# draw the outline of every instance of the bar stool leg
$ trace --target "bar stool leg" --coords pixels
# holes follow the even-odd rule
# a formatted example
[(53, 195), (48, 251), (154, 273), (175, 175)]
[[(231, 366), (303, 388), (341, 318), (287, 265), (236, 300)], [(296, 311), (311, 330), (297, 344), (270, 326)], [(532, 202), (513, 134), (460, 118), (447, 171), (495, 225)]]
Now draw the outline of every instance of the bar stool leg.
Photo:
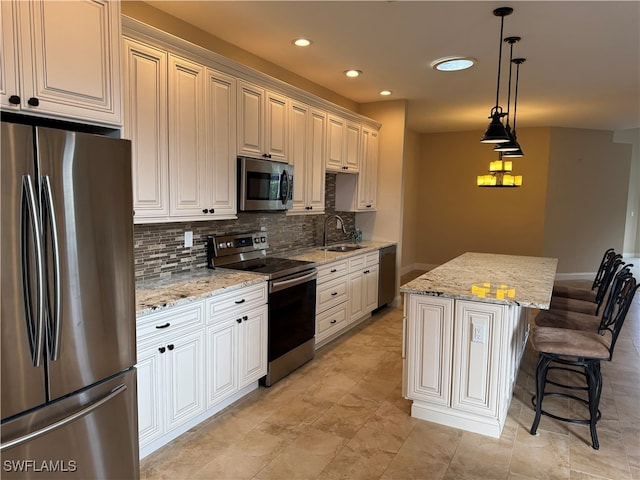
[(599, 360), (587, 364), (585, 368), (586, 372), (588, 389), (590, 419), (589, 423), (593, 449), (598, 450), (599, 448), (599, 444), (596, 429), (596, 425), (599, 415), (599, 404), (602, 388), (602, 379)]
[(534, 420), (530, 432), (531, 435), (535, 435), (542, 415), (542, 404), (546, 382), (546, 378), (549, 365), (553, 359), (543, 353), (540, 353), (538, 359), (536, 370), (536, 393), (532, 400), (536, 411)]

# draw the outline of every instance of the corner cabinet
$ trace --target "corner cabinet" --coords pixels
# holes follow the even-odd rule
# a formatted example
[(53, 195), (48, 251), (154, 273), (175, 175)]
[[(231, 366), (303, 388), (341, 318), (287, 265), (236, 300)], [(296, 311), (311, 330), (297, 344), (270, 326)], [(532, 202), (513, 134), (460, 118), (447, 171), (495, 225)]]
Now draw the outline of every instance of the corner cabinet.
[(165, 309), (137, 318), (137, 355), (139, 439), (142, 458), (258, 387), (258, 381), (267, 373), (267, 288), (266, 281), (182, 305)]
[(235, 78), (157, 47), (126, 38), (124, 42), (125, 115), (124, 136), (132, 140), (133, 159), (134, 221), (138, 223), (224, 219), (235, 218), (236, 210), (235, 164), (236, 88)]
[(30, 115), (65, 118), (115, 127), (121, 126), (120, 31), (120, 3), (116, 1), (83, 0), (62, 2), (42, 0), (16, 1), (2, 0), (1, 4), (2, 26), (2, 47), (0, 51), (0, 105), (4, 111), (12, 111)]
[(238, 139), (238, 154), (254, 157), (263, 157), (273, 160), (286, 162), (288, 157), (288, 110), (289, 99), (282, 95), (272, 92), (254, 84), (240, 80), (238, 84), (238, 121), (237, 125)]
[(291, 101), (289, 115), (290, 125), (289, 129), (290, 145), (289, 164), (294, 167), (293, 207), (286, 213), (290, 214), (323, 214), (325, 205), (325, 162), (327, 119), (326, 113), (302, 103)]

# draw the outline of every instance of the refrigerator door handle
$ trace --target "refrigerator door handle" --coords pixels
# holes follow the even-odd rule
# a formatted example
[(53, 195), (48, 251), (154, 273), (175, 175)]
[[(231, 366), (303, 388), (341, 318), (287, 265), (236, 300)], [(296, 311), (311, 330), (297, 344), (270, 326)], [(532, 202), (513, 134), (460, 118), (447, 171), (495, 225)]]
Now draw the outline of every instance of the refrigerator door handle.
[(110, 401), (117, 396), (123, 393), (127, 390), (127, 386), (124, 383), (115, 388), (108, 394), (102, 398), (82, 409), (62, 419), (43, 428), (6, 442), (0, 445), (0, 452), (11, 448), (46, 434), (54, 430), (64, 426), (90, 413)]
[(51, 235), (53, 263), (53, 313), (49, 328), (52, 335), (49, 335), (50, 343), (49, 348), (50, 354), (50, 358), (53, 362), (58, 359), (59, 353), (61, 326), (61, 296), (60, 283), (61, 279), (60, 260), (60, 252), (55, 211), (50, 179), (48, 175), (42, 177), (42, 189), (48, 222)]
[[(36, 200), (31, 175), (22, 175), (21, 239), (23, 296), (27, 326), (33, 366), (39, 367), (41, 356), (44, 330), (45, 302), (43, 254), (39, 224), (37, 213)], [(34, 325), (33, 314), (31, 304), (31, 290), (29, 266), (28, 243), (29, 237), (33, 241), (35, 252), (35, 279), (37, 292), (36, 309), (37, 319)], [(30, 223), (26, 224), (28, 215)]]

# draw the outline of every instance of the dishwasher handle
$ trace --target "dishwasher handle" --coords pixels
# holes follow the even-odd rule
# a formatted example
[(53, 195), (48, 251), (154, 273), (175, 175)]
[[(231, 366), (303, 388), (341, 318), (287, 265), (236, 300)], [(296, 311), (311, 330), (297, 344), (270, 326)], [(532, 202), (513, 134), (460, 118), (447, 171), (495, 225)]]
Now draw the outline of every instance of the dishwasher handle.
[(287, 277), (283, 280), (276, 280), (270, 282), (269, 292), (272, 293), (288, 288), (317, 279), (317, 272), (314, 268), (310, 273), (304, 271), (303, 274), (297, 274)]

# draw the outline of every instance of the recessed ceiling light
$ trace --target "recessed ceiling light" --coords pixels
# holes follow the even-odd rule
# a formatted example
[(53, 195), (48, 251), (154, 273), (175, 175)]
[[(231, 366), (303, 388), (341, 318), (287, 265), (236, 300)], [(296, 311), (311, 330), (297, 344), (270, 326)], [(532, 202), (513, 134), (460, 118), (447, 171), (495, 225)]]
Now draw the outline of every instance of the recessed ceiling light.
[(387, 96), (391, 95), (392, 92), (389, 90), (383, 90), (378, 93), (382, 96)]
[(293, 40), (293, 44), (300, 47), (304, 47), (308, 46), (312, 44), (312, 41), (308, 39), (304, 38), (300, 38)]
[(457, 56), (453, 57), (447, 57), (441, 58), (436, 60), (431, 63), (431, 67), (437, 70), (446, 72), (463, 70), (471, 67), (477, 63), (477, 59), (470, 57), (466, 57)]
[(348, 77), (353, 78), (360, 76), (362, 73), (362, 71), (353, 69), (352, 70), (348, 70), (343, 73)]

